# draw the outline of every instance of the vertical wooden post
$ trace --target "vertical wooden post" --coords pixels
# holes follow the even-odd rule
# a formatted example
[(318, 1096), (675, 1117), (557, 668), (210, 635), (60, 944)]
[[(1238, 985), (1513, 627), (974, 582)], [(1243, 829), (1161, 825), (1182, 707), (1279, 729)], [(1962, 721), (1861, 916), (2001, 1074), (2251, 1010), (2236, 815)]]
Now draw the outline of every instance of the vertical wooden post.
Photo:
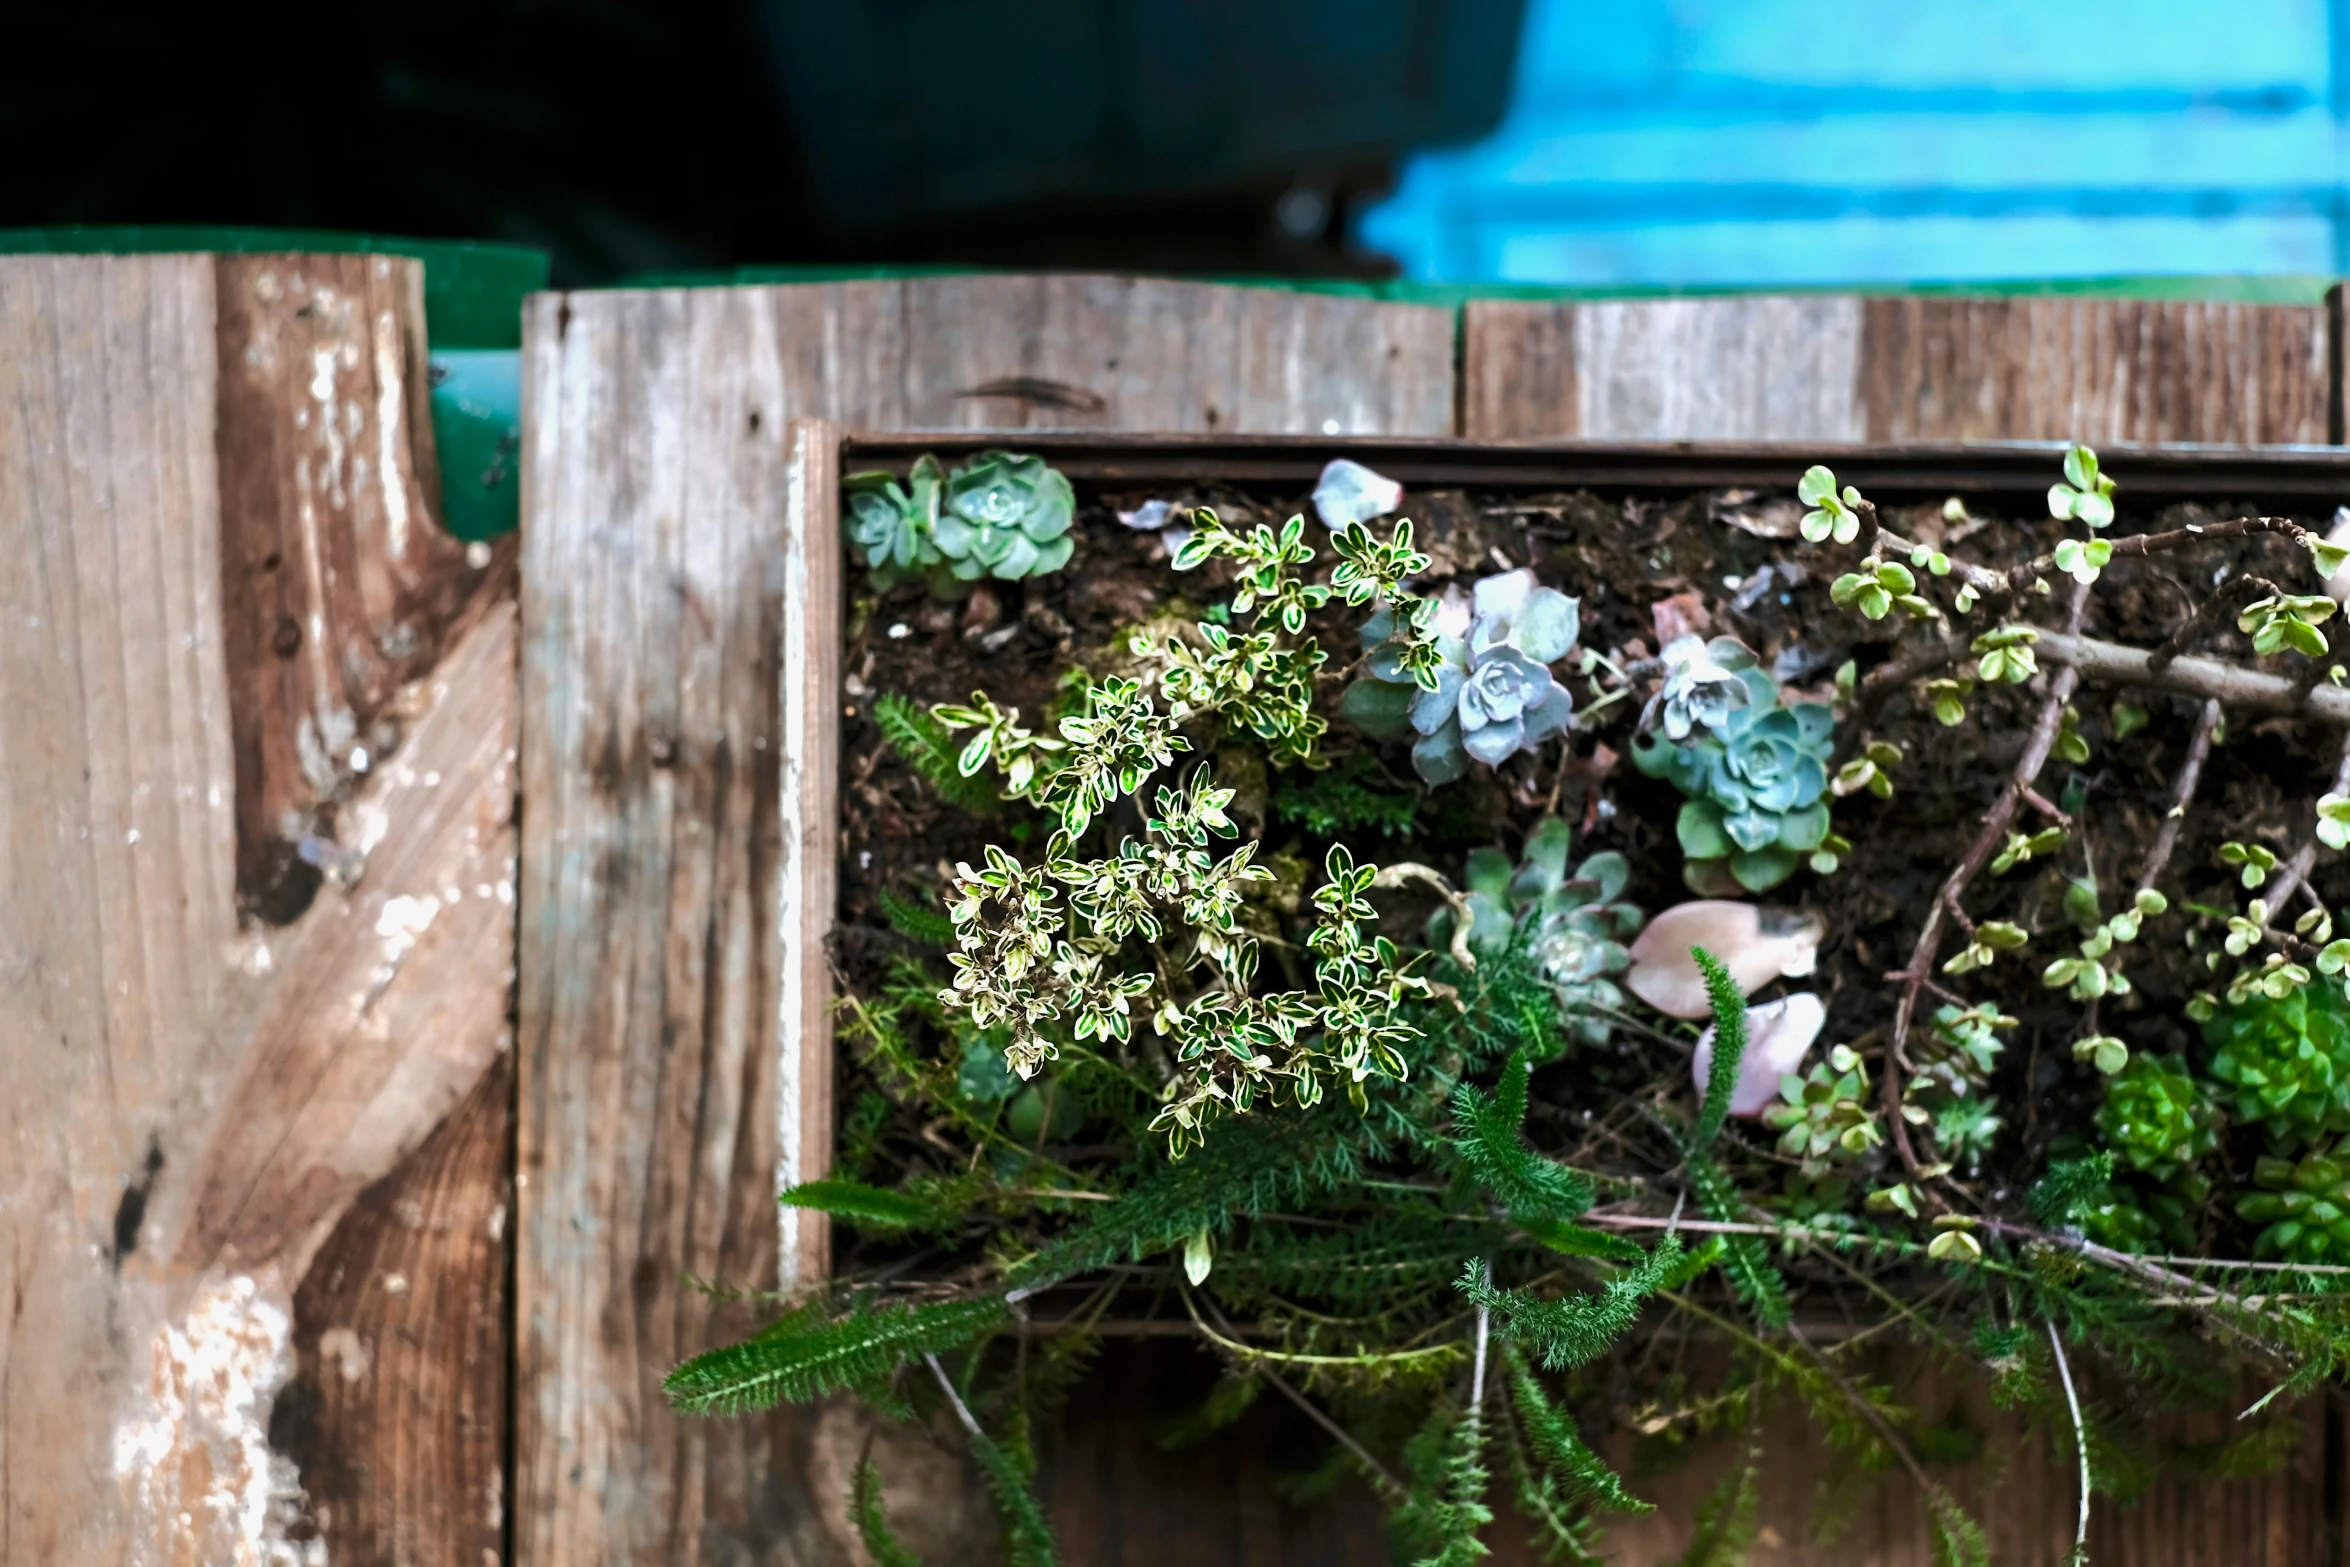
[[(778, 1189), (820, 1177), (830, 1169), (834, 1126), (831, 956), (827, 946), (836, 904), (836, 863), (841, 841), (837, 799), (839, 764), (842, 553), (838, 485), (839, 428), (825, 420), (794, 420), (788, 429), (780, 672), (783, 749), (780, 801), (785, 859), (779, 878), (779, 1022)], [(789, 1295), (823, 1278), (830, 1268), (828, 1215), (787, 1207), (782, 1210), (778, 1289)]]
[[(497, 1195), (505, 1105), (476, 1092), (503, 1049), (511, 946), (513, 630), (505, 559), (472, 555), (434, 530), (417, 264), (385, 257), (0, 257), (0, 765), (0, 1111), (8, 1131), (0, 1179), (0, 1388), (0, 1559), (64, 1563), (261, 1561), (321, 1538), (337, 1561), (476, 1560), (498, 1537), (503, 1245), (472, 1201)], [(415, 1277), (357, 1266), (313, 1276), (366, 1193), (419, 1237)], [(337, 1396), (303, 1397), (326, 1358)]]

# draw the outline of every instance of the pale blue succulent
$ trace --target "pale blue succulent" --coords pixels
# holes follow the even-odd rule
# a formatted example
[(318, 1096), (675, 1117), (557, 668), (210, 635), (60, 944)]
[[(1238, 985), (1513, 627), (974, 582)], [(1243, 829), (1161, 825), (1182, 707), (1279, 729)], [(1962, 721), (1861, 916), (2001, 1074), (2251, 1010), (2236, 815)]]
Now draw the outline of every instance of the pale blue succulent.
[(1684, 880), (1694, 890), (1709, 896), (1763, 891), (1785, 880), (1810, 856), (1821, 850), (1829, 837), (1828, 765), (1833, 746), (1834, 711), (1821, 703), (1786, 705), (1772, 676), (1739, 647), (1744, 658), (1710, 656), (1707, 662), (1730, 671), (1746, 690), (1744, 705), (1690, 702), (1681, 738), (1664, 729), (1672, 710), (1653, 701), (1646, 717), (1659, 725), (1634, 739), (1633, 763), (1648, 776), (1668, 778), (1687, 797), (1676, 826), (1685, 857)]
[(881, 586), (918, 573), (927, 579), (934, 593), (950, 597), (969, 590), (959, 586), (989, 576), (1005, 580), (1042, 575), (1065, 566), (1073, 552), (1074, 492), (1067, 478), (1037, 457), (990, 451), (949, 473), (927, 453), (915, 461), (904, 485), (885, 472), (856, 473), (842, 480), (845, 526)]
[(1341, 710), (1364, 731), (1384, 739), (1417, 734), (1412, 754), (1415, 769), (1426, 782), (1439, 785), (1463, 777), (1472, 759), (1492, 766), (1569, 728), (1575, 716), (1571, 695), (1548, 668), (1570, 652), (1579, 634), (1579, 602), (1537, 582), (1528, 568), (1481, 579), (1467, 599), (1454, 590), (1439, 607), (1436, 622), (1439, 662), (1434, 689), (1422, 689), (1401, 668), (1392, 611), (1382, 608), (1360, 628), (1368, 675), (1348, 689)]
[[(1504, 852), (1489, 848), (1472, 851), (1465, 871), (1466, 901), (1472, 913), (1467, 945), (1479, 956), (1493, 956), (1520, 942), (1556, 995), (1570, 1035), (1581, 1043), (1602, 1044), (1608, 1037), (1612, 1015), (1625, 1009), (1625, 996), (1611, 978), (1629, 967), (1628, 945), (1645, 922), (1639, 908), (1619, 900), (1630, 878), (1629, 861), (1614, 850), (1593, 854), (1569, 872), (1572, 831), (1565, 821), (1547, 817), (1528, 834), (1522, 860), (1514, 866)], [(1455, 918), (1450, 908), (1438, 910), (1429, 923), (1428, 938), (1440, 950), (1451, 942)]]

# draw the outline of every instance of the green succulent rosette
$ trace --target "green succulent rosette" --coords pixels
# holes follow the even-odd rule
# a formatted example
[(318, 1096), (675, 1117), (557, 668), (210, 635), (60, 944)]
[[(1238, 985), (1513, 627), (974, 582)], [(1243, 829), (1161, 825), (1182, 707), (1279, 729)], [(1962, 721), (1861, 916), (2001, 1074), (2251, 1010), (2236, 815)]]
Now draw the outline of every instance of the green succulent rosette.
[(2096, 1122), (2107, 1144), (2128, 1168), (2164, 1182), (2218, 1148), (2218, 1111), (2204, 1085), (2194, 1079), (2182, 1057), (2136, 1054), (2111, 1080)]
[(2350, 1005), (2339, 982), (2321, 978), (2278, 999), (2255, 991), (2241, 1002), (2219, 1008), (2202, 1028), (2211, 1051), (2209, 1074), (2229, 1090), (2229, 1108), (2240, 1122), (2260, 1125), (2278, 1151), (2350, 1130)]
[(2256, 1240), (2255, 1256), (2322, 1265), (2350, 1261), (2350, 1165), (2328, 1154), (2312, 1153), (2294, 1161), (2263, 1156), (2255, 1165), (2255, 1182), (2261, 1189), (2241, 1196), (2235, 1206), (2239, 1217), (2264, 1226)]
[(1712, 727), (1694, 726), (1679, 744), (1661, 731), (1646, 732), (1633, 741), (1631, 756), (1641, 773), (1670, 780), (1687, 798), (1675, 826), (1685, 858), (1684, 882), (1703, 896), (1731, 896), (1773, 888), (1793, 874), (1829, 837), (1828, 764), (1833, 745), (1833, 709), (1818, 703), (1785, 704), (1770, 673), (1751, 663), (1736, 671), (1751, 700), (1723, 713)]
[[(1478, 955), (1494, 955), (1521, 941), (1558, 998), (1570, 1035), (1580, 1043), (1601, 1044), (1610, 1036), (1610, 1014), (1624, 1009), (1627, 1000), (1612, 978), (1629, 966), (1628, 943), (1644, 923), (1641, 910), (1619, 899), (1630, 878), (1630, 862), (1613, 850), (1591, 855), (1569, 871), (1572, 830), (1565, 821), (1547, 817), (1528, 834), (1522, 860), (1514, 865), (1505, 853), (1491, 848), (1472, 851), (1465, 871), (1466, 901), (1472, 912), (1467, 945)], [(1427, 937), (1439, 950), (1450, 943), (1456, 921), (1451, 909), (1433, 915)]]

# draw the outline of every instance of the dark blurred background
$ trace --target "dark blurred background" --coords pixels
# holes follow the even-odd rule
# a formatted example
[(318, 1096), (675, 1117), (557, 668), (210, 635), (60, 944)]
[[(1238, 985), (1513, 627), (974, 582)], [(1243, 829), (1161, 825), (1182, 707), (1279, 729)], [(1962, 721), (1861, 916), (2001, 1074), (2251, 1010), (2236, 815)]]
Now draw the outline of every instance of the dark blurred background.
[(2350, 0), (1297, 0), (368, 0), (296, 10), (155, 3), (35, 7), (23, 0), (0, 31), (0, 226), (203, 223), (510, 241), (547, 250), (559, 285), (766, 265), (940, 264), (1109, 268), (1200, 275), (1318, 275), (1625, 292), (2174, 276), (2277, 278), (2297, 298), (2350, 267)]
[(548, 250), (559, 286), (756, 263), (932, 262), (1216, 273), (1382, 275), (1394, 266), (1347, 241), (1363, 204), (1388, 188), (1408, 147), (1473, 138), (1498, 121), (1507, 97), (1523, 0), (831, 0), (414, 0), (276, 10), (196, 5), (62, 6), (13, 20), (0, 51), (0, 134), (15, 151), (0, 179), (0, 226), (141, 223), (303, 227), (516, 241)]

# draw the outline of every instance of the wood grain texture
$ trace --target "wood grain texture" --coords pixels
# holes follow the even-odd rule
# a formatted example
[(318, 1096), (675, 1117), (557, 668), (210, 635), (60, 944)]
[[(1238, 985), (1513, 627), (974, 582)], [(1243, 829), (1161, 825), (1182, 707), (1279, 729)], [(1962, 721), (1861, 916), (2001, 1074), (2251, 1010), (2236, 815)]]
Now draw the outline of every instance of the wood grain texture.
[[(830, 1171), (835, 1128), (832, 959), (827, 943), (835, 917), (838, 855), (843, 849), (838, 808), (842, 635), (842, 549), (839, 522), (839, 428), (827, 420), (795, 420), (790, 424), (781, 561), (780, 734), (779, 834), (785, 855), (778, 869), (778, 1190)], [(829, 1215), (813, 1210), (782, 1209), (777, 1290), (794, 1293), (829, 1275)]]
[(775, 1453), (769, 1424), (678, 1419), (668, 1411), (659, 1381), (673, 1363), (752, 1322), (684, 1286), (681, 1274), (761, 1288), (777, 1271), (779, 869), (785, 856), (778, 805), (780, 553), (787, 469), (785, 377), (770, 298), (752, 290), (539, 297), (527, 314), (524, 487), (524, 848), (520, 944), (515, 1552), (529, 1563), (737, 1560), (766, 1548)]
[(2322, 443), (2328, 439), (2328, 329), (2324, 308), (2164, 301), (2050, 299), (1872, 299), (1865, 301), (1858, 397), (1866, 440), (1884, 442), (1918, 439), (2059, 439), (2100, 445), (2187, 442), (2231, 444)]
[(829, 437), (789, 433), (796, 418), (865, 426), (1449, 433), (1452, 420), (1452, 315), (1441, 309), (1137, 279), (989, 277), (542, 297), (526, 317), (524, 681), (526, 830), (520, 978), (516, 1543), (525, 1560), (720, 1559), (815, 1525), (807, 1508), (782, 1506), (774, 1455), (805, 1436), (792, 1422), (680, 1422), (668, 1414), (658, 1380), (674, 1361), (754, 1322), (680, 1286), (684, 1274), (760, 1289), (821, 1274), (825, 1229), (794, 1213), (787, 1272), (772, 1201), (778, 1183), (823, 1173), (832, 1129), (819, 931), (829, 921), (838, 686), (837, 533)]
[(1463, 433), (1472, 437), (1877, 442), (2074, 439), (2102, 445), (2172, 442), (2252, 444), (2326, 441), (2330, 391), (2326, 311), (2316, 307), (2059, 298), (1931, 299), (1817, 296), (1591, 302), (1474, 301), (1464, 307)]
[(1575, 353), (1577, 311), (1572, 305), (1533, 300), (1471, 300), (1462, 307), (1461, 434), (1484, 440), (1540, 439), (1577, 433), (1580, 426), (1580, 394)]
[[(272, 1398), (286, 1376), (293, 1295), (309, 1255), (360, 1191), (399, 1165), (490, 1065), (504, 1008), (511, 934), (493, 883), (509, 876), (512, 614), (496, 607), (500, 573), (473, 572), (469, 597), (419, 629), (464, 680), (419, 679), (386, 695), (400, 726), (389, 755), (331, 785), (346, 841), (319, 844), (344, 877), (278, 929), (239, 922), (235, 693), (253, 688), (227, 633), (239, 584), (222, 557), (224, 496), (251, 503), (268, 488), (227, 468), (266, 459), (218, 445), (225, 404), (275, 400), (285, 429), (324, 373), (314, 362), (227, 393), (220, 367), (240, 340), (220, 330), (222, 275), (208, 257), (0, 259), (0, 552), (0, 723), (0, 1010), (14, 1034), (0, 1064), (9, 1138), (0, 1184), (0, 1559), (147, 1563), (258, 1559), (300, 1525), (300, 1474), (265, 1439)], [(406, 310), (417, 294), (414, 262), (365, 260), (396, 346), (385, 388), (402, 405), (423, 368)], [(430, 446), (362, 479), (414, 499)], [(375, 452), (379, 405), (342, 408), (342, 437)]]
[(512, 1057), (502, 1053), (460, 1106), (413, 1155), (354, 1202), (311, 1264), (294, 1300), (294, 1375), (273, 1401), (270, 1446), (295, 1461), (304, 1491), (304, 1519), (289, 1535), (324, 1539), (331, 1563), (396, 1564), (439, 1562), (493, 1565), (503, 1557), (508, 1333), (506, 1280), (511, 1197)]
[(450, 624), (475, 583), (462, 544), (430, 524), (439, 490), (431, 443), (409, 437), (430, 424), (420, 269), (376, 257), (261, 255), (217, 259), (221, 377), (217, 429), (222, 495), (225, 641), (238, 776), (238, 884), (247, 908), (278, 924), (300, 912), (318, 879), (295, 850), (304, 833), (332, 833), (333, 799), (352, 773), (351, 757), (386, 753), (398, 740), (383, 709), (401, 686), (439, 658), (437, 630)]

